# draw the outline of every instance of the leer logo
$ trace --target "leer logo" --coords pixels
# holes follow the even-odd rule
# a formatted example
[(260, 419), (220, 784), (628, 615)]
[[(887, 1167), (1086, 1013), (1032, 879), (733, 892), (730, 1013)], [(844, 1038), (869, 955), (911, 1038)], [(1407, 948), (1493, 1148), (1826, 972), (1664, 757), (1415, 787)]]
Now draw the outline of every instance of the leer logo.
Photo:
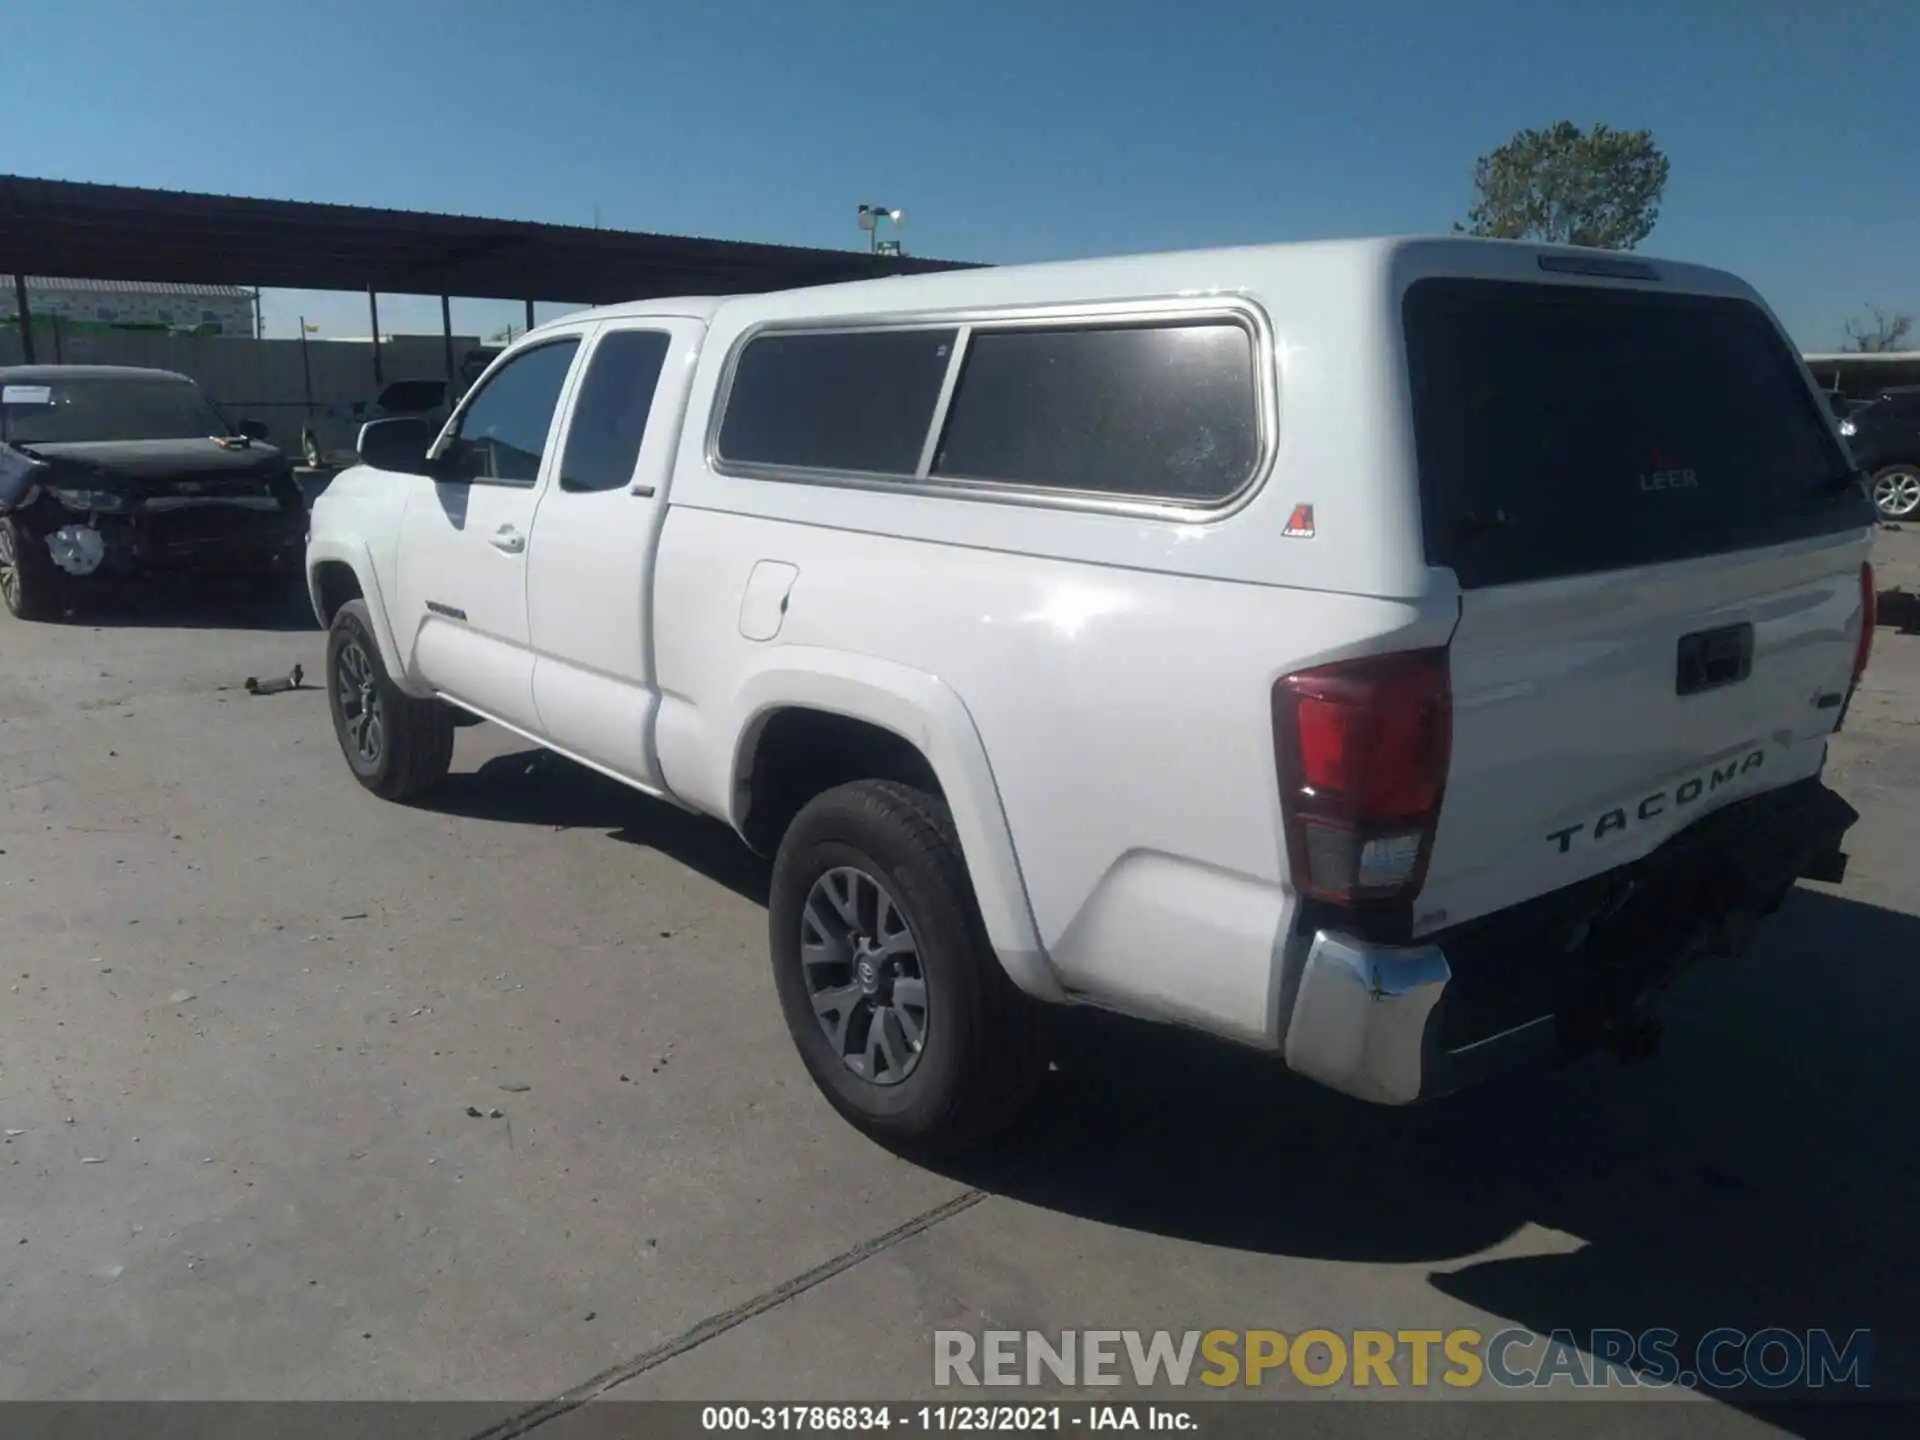
[(1316, 532), (1312, 504), (1295, 504), (1288, 523), (1283, 532), (1283, 536), (1290, 538), (1313, 538)]

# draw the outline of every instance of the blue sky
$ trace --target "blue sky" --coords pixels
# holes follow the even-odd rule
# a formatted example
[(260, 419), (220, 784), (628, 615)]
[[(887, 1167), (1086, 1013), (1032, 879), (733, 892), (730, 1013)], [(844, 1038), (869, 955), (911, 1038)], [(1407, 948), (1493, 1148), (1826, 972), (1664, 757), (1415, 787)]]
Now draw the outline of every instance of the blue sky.
[[(9, 4), (0, 56), (0, 168), (40, 176), (433, 210), (851, 248), (857, 202), (906, 206), (909, 252), (995, 262), (1354, 234), (1445, 230), (1466, 212), (1473, 160), (1521, 128), (1564, 119), (1652, 129), (1673, 162), (1664, 214), (1644, 251), (1728, 266), (1760, 286), (1805, 348), (1831, 348), (1866, 303), (1920, 313), (1920, 5), (1908, 0), (1617, 0), (1602, 6), (1540, 0), (1354, 0), (1347, 5), (940, 0), (651, 3), (647, 0), (307, 0), (212, 0), (163, 6), (129, 0), (70, 0), (62, 5)], [(332, 334), (366, 333), (363, 299), (283, 293), (269, 296), (269, 334), (290, 335), (302, 311)], [(384, 328), (438, 329), (437, 301), (382, 301)], [(497, 329), (519, 307), (457, 304), (460, 329)]]

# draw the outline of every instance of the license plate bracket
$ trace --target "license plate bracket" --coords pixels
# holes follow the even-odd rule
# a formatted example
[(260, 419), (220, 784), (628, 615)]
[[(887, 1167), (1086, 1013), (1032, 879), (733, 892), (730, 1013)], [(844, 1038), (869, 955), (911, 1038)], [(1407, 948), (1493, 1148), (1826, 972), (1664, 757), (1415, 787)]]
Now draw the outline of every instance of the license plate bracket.
[(1754, 630), (1750, 621), (1697, 632), (1681, 637), (1678, 644), (1676, 670), (1676, 695), (1687, 696), (1742, 682), (1750, 676), (1753, 662)]

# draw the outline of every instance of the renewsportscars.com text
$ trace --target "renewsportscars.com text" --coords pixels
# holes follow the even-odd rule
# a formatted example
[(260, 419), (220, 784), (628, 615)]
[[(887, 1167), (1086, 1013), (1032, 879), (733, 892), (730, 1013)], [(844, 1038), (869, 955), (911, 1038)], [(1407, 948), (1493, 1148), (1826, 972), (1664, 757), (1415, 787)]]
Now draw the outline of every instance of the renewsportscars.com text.
[(938, 1387), (1155, 1385), (1225, 1387), (1453, 1387), (1679, 1387), (1712, 1389), (1867, 1389), (1871, 1383), (1871, 1332), (1714, 1329), (1689, 1344), (1673, 1329), (1532, 1332), (1518, 1327), (1488, 1334), (1475, 1330), (1219, 1330), (1178, 1332), (1129, 1330), (934, 1332), (934, 1382)]

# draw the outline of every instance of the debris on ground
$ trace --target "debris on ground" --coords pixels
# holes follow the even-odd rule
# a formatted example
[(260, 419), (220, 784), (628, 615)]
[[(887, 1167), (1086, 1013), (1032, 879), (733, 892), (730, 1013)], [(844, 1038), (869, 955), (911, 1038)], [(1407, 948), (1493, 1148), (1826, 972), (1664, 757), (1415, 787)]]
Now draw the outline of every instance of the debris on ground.
[(469, 1105), (466, 1109), (466, 1114), (472, 1118), (484, 1118), (483, 1113), (475, 1106)]
[(244, 683), (245, 690), (251, 695), (268, 695), (301, 689), (304, 676), (303, 668), (296, 663), (285, 678), (276, 678), (263, 681), (253, 676), (247, 677)]
[(171, 992), (170, 1003), (177, 1004), (188, 1003), (196, 998), (195, 992), (189, 989), (181, 988)]
[(88, 1156), (81, 1158), (80, 1163), (84, 1165), (97, 1164), (106, 1163), (101, 1157), (92, 1157)]
[(508, 1093), (525, 1093), (531, 1090), (531, 1085), (523, 1082), (508, 1082), (500, 1084), (497, 1088)]

